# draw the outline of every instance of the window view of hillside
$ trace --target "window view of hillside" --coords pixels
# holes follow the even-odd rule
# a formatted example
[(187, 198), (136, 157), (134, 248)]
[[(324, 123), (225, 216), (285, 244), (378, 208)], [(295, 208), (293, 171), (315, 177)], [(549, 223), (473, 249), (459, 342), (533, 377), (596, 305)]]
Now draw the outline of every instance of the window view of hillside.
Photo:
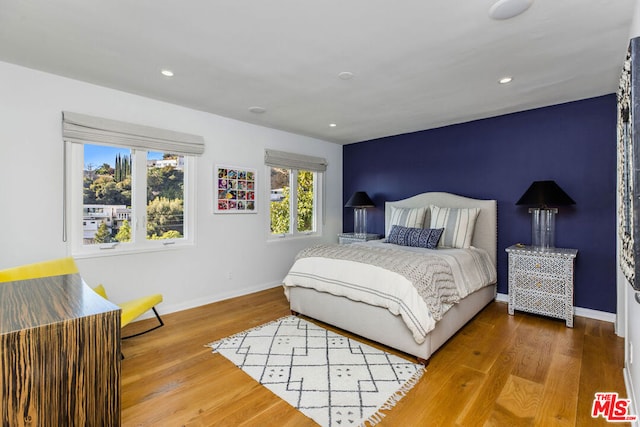
[[(132, 216), (133, 208), (132, 195), (134, 162), (131, 150), (120, 148), (86, 144), (85, 149), (85, 167), (83, 175), (83, 242), (87, 245), (116, 242), (129, 242), (132, 238)], [(184, 237), (184, 157), (165, 153), (148, 152), (146, 164), (146, 216), (147, 222), (146, 239), (171, 239)]]
[[(292, 233), (290, 224), (295, 222), (296, 226), (296, 232), (309, 232), (314, 231), (314, 173), (310, 171), (294, 170), (272, 167), (270, 175), (270, 187), (271, 191), (270, 200), (271, 234), (288, 234)], [(290, 210), (292, 194), (290, 185), (290, 181), (297, 182), (294, 200), (295, 211), (293, 216)]]

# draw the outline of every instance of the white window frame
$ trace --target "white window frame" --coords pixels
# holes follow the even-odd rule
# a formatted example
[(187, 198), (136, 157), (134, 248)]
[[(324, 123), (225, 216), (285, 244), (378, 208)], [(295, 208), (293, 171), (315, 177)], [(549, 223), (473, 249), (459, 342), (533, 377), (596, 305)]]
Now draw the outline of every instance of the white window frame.
[[(325, 158), (301, 154), (282, 151), (266, 148), (264, 155), (266, 170), (266, 177), (270, 176), (271, 167), (277, 167), (297, 172), (299, 170), (310, 171), (314, 173), (314, 222), (315, 226), (313, 232), (297, 232), (297, 225), (297, 178), (297, 174), (290, 174), (290, 232), (281, 234), (271, 234), (270, 203), (267, 204), (267, 226), (268, 240), (271, 241), (294, 237), (301, 237), (322, 235), (322, 225), (324, 221), (324, 182), (326, 169), (328, 164)], [(270, 185), (267, 185), (268, 190), (266, 200), (270, 200)]]
[[(63, 238), (64, 242), (69, 242), (71, 254), (76, 257), (110, 255), (134, 252), (154, 251), (195, 244), (196, 186), (196, 156), (203, 154), (205, 147), (204, 140), (201, 136), (72, 112), (62, 111), (62, 134), (64, 145)], [(84, 148), (85, 144), (113, 146), (132, 150), (132, 225), (133, 237), (131, 242), (88, 245), (83, 245), (83, 192)], [(184, 172), (183, 197), (184, 220), (183, 238), (151, 240), (146, 238), (146, 205), (147, 154), (149, 151), (181, 155), (185, 158)]]
[[(147, 215), (146, 211), (147, 201), (146, 187), (147, 173), (146, 165), (148, 152), (153, 150), (131, 149), (132, 163), (132, 215), (131, 219), (132, 241), (87, 245), (83, 244), (83, 182), (84, 160), (84, 144), (65, 142), (66, 148), (68, 169), (66, 186), (67, 190), (67, 228), (70, 232), (70, 243), (72, 256), (81, 258), (165, 250), (195, 245), (196, 179), (196, 156), (184, 155), (184, 193), (183, 206), (184, 212), (183, 237), (174, 239), (165, 239), (155, 240), (147, 239), (146, 234)], [(122, 148), (131, 148), (117, 145)]]
[[(271, 233), (270, 197), (271, 191), (270, 185), (266, 186), (267, 188), (266, 201), (268, 199), (266, 216), (267, 218), (267, 226), (268, 240), (272, 241), (276, 241), (284, 239), (310, 237), (318, 236), (322, 234), (322, 223), (321, 219), (323, 210), (322, 206), (323, 202), (322, 198), (323, 190), (322, 183), (324, 179), (324, 172), (318, 171), (311, 171), (314, 177), (313, 194), (313, 229), (310, 231), (298, 231), (297, 222), (297, 181), (299, 169), (291, 168), (285, 168), (289, 170), (290, 199), (289, 197), (289, 232), (277, 234)], [(266, 166), (265, 171), (265, 176), (270, 176), (272, 166)]]

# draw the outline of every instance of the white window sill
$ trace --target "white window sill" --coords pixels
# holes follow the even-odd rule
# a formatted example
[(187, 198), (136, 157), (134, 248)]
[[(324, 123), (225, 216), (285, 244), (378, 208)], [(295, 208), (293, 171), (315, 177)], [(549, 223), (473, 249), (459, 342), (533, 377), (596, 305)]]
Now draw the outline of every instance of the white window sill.
[(323, 236), (316, 232), (305, 234), (301, 234), (303, 233), (293, 235), (289, 234), (281, 235), (276, 235), (270, 234), (267, 239), (267, 243), (285, 242), (288, 241), (306, 239), (316, 238), (320, 238)]
[(129, 255), (143, 253), (157, 252), (190, 248), (196, 245), (192, 242), (183, 242), (169, 241), (164, 243), (160, 244), (143, 247), (127, 248), (123, 245), (117, 243), (110, 248), (107, 248), (109, 244), (103, 245), (103, 249), (97, 248), (93, 248), (81, 251), (72, 252), (72, 256), (77, 259), (82, 259), (106, 257), (110, 256)]

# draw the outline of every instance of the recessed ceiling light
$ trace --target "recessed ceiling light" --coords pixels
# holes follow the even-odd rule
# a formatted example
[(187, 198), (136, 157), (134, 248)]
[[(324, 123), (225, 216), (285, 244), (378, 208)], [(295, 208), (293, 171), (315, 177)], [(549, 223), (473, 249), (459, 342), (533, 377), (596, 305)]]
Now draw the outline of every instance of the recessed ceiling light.
[(162, 71), (161, 69), (161, 74), (167, 77), (173, 77), (174, 75), (173, 71), (172, 71), (168, 69), (163, 69)]
[(345, 71), (338, 73), (338, 77), (343, 80), (348, 80), (353, 78), (354, 76), (355, 75), (351, 72)]
[(512, 18), (526, 11), (530, 7), (534, 0), (497, 0), (491, 7), (489, 11), (489, 15), (492, 19), (499, 20), (503, 20)]
[(509, 76), (502, 77), (499, 81), (500, 84), (507, 84), (511, 82), (512, 82), (513, 78)]
[(335, 123), (331, 123), (330, 122), (329, 127), (337, 127), (337, 124)]
[(266, 112), (266, 108), (258, 106), (251, 106), (250, 108), (249, 106), (249, 111), (256, 114), (261, 114)]

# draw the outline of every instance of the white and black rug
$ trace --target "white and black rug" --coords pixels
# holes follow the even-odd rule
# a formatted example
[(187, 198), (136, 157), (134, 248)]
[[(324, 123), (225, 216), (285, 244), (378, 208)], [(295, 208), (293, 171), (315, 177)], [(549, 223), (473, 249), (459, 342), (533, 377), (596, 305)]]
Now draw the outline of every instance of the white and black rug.
[(424, 367), (328, 330), (295, 316), (289, 316), (207, 345), (228, 359), (267, 388), (322, 426), (344, 426), (361, 425), (367, 420), (373, 425), (384, 416), (380, 409), (389, 409), (415, 385), (424, 372)]

